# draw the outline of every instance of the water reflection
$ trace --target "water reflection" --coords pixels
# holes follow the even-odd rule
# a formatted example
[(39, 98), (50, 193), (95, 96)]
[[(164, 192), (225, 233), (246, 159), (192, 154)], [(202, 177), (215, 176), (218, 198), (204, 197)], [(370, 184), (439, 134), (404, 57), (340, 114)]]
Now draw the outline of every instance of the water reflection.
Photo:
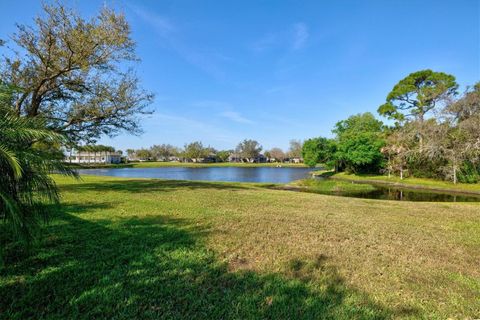
[(340, 191), (326, 191), (328, 192), (305, 190), (302, 191), (349, 197), (363, 198), (368, 199), (393, 200), (400, 201), (413, 201), (436, 202), (480, 202), (480, 195), (473, 195), (457, 193), (453, 193), (441, 192), (417, 189), (412, 189), (369, 184), (375, 188), (370, 191), (364, 191), (354, 192), (350, 191), (346, 192)]
[(287, 183), (292, 181), (306, 178), (310, 176), (311, 168), (290, 168), (284, 167), (280, 168), (272, 167), (211, 167), (197, 168), (175, 167), (161, 167), (159, 168), (121, 168), (99, 169), (86, 169), (78, 170), (80, 174), (89, 174), (107, 176), (139, 178), (154, 178), (178, 180), (192, 180), (215, 181), (238, 182), (282, 183)]

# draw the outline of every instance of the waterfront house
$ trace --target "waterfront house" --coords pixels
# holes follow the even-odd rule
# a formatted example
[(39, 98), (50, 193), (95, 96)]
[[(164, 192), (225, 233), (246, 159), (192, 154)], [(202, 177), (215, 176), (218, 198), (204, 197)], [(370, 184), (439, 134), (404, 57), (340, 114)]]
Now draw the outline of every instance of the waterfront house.
[(121, 163), (121, 155), (119, 152), (105, 151), (100, 151), (96, 152), (90, 151), (76, 151), (66, 157), (66, 161), (71, 163), (86, 164), (116, 164)]

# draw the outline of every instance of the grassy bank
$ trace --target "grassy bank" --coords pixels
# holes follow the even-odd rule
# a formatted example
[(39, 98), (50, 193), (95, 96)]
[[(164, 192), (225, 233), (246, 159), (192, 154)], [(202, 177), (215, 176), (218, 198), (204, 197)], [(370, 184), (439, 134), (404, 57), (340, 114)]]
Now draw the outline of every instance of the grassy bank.
[(353, 183), (349, 181), (338, 180), (334, 179), (324, 179), (320, 180), (316, 179), (302, 179), (288, 184), (288, 185), (280, 187), (280, 189), (283, 187), (286, 189), (290, 188), (303, 190), (311, 192), (315, 192), (323, 194), (333, 195), (341, 193), (344, 194), (354, 194), (368, 192), (376, 190), (374, 186), (367, 184), (363, 184)]
[(450, 203), (416, 203), (367, 200), (273, 190), (253, 184), (173, 181), (85, 176), (81, 182), (58, 177), (63, 196), (63, 205), (55, 210), (54, 219), (43, 230), (43, 238), (30, 253), (15, 245), (7, 246), (5, 266), (0, 272), (0, 319), (37, 318), (90, 318), (247, 319), (310, 319), (467, 318), (476, 318), (480, 312), (478, 294), (480, 287), (480, 204)]
[(460, 183), (454, 184), (451, 182), (422, 178), (415, 178), (411, 177), (403, 179), (395, 176), (390, 177), (383, 175), (358, 175), (342, 172), (330, 176), (331, 178), (340, 180), (360, 182), (384, 184), (388, 184), (410, 188), (418, 188), (435, 190), (440, 191), (448, 191), (470, 193), (480, 194), (480, 184), (470, 184)]
[(307, 167), (303, 164), (287, 163), (235, 163), (231, 162), (215, 163), (203, 163), (181, 162), (158, 162), (132, 162), (124, 164), (87, 164), (77, 165), (73, 164), (72, 166), (79, 168), (146, 168), (169, 167), (275, 167), (279, 166), (284, 167)]

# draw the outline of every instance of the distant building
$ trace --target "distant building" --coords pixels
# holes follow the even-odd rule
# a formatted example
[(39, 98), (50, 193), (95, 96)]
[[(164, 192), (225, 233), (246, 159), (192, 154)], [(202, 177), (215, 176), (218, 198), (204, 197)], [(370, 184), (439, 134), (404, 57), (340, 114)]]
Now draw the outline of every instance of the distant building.
[[(178, 162), (182, 160), (178, 157), (176, 156), (172, 156), (164, 157), (166, 156), (161, 156), (157, 158), (156, 161), (165, 162)], [(133, 161), (137, 159), (135, 159), (128, 159)]]
[(84, 151), (78, 151), (66, 157), (66, 161), (71, 163), (92, 164), (116, 164), (121, 163), (121, 154), (117, 152), (105, 151), (94, 152)]
[(295, 164), (302, 163), (303, 163), (303, 158), (295, 157), (291, 158), (288, 160), (292, 163), (297, 163)]

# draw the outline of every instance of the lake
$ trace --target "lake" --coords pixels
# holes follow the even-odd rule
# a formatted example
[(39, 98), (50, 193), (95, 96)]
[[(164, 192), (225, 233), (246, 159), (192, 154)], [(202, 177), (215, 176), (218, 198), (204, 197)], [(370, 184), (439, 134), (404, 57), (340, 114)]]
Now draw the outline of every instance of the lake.
[(288, 183), (297, 180), (306, 178), (310, 176), (310, 172), (315, 169), (307, 168), (275, 167), (203, 167), (199, 168), (179, 167), (160, 167), (158, 168), (119, 168), (97, 169), (81, 169), (77, 171), (81, 174), (88, 174), (106, 176), (137, 178), (156, 178), (161, 179), (184, 180), (224, 181), (229, 182), (246, 182), (269, 183)]
[[(311, 177), (310, 172), (316, 169), (306, 168), (278, 167), (200, 167), (196, 168), (188, 167), (160, 167), (158, 168), (116, 168), (94, 169), (81, 169), (77, 171), (81, 174), (133, 178), (151, 178), (177, 180), (215, 181), (236, 182), (277, 183), (282, 184)], [(387, 186), (383, 185), (373, 185), (375, 189), (367, 192), (323, 192), (303, 190), (302, 191), (349, 197), (372, 199), (407, 201), (457, 202), (476, 202), (480, 201), (480, 196), (460, 194), (454, 194), (446, 192), (436, 192), (419, 189), (411, 189)]]

